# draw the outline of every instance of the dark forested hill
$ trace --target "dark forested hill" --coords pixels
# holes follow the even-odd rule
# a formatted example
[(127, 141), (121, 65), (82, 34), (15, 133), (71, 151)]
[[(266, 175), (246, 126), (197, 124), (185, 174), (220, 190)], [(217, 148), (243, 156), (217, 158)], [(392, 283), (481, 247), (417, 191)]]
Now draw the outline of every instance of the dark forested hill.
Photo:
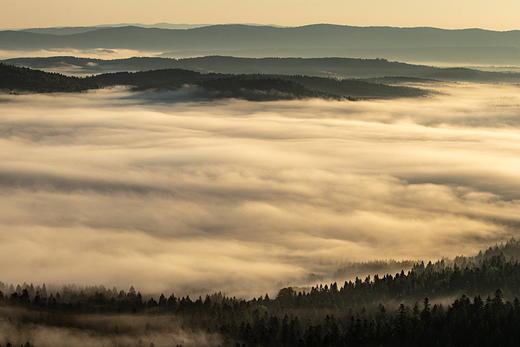
[(51, 73), (25, 68), (16, 67), (0, 63), (0, 89), (21, 91), (44, 92), (75, 92), (95, 88), (89, 81), (80, 78), (64, 76), (59, 74)]
[(429, 92), (416, 88), (392, 86), (355, 80), (338, 80), (329, 78), (275, 75), (263, 75), (203, 74), (189, 70), (175, 69), (154, 70), (134, 73), (126, 72), (102, 74), (85, 78), (76, 78), (29, 69), (0, 64), (1, 89), (24, 91), (49, 92), (64, 91), (76, 91), (118, 85), (132, 86), (134, 91), (141, 91), (153, 89), (176, 90), (186, 87), (197, 87), (205, 91), (202, 97), (211, 99), (218, 98), (239, 98), (258, 101), (309, 98), (380, 98), (413, 97), (425, 96)]
[(381, 98), (412, 97), (425, 96), (429, 92), (417, 88), (401, 87), (348, 79), (340, 80), (329, 78), (301, 76), (274, 75), (252, 74), (246, 75), (218, 74), (214, 73), (208, 74), (201, 74), (197, 72), (175, 69), (168, 69), (164, 70), (154, 70), (145, 72), (104, 74), (87, 78), (90, 82), (106, 85), (122, 84), (135, 86), (139, 90), (158, 88), (174, 90), (180, 88), (183, 84), (197, 85), (211, 91), (217, 90), (238, 93), (241, 89), (266, 91), (274, 90), (302, 97), (334, 97)]

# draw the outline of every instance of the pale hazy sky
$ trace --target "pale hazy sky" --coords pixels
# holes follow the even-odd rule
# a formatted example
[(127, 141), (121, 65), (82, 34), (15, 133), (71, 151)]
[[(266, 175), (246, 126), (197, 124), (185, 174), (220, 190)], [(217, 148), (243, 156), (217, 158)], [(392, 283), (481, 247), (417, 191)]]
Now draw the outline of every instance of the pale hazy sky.
[(341, 0), (266, 0), (262, 1), (242, 0), (150, 0), (146, 1), (128, 0), (3, 0), (0, 15), (0, 29), (61, 26), (85, 26), (102, 24), (133, 23), (153, 24), (158, 22), (199, 24), (250, 23), (296, 26), (318, 23), (328, 23), (359, 26), (392, 26), (403, 27), (426, 26), (445, 28), (480, 28), (505, 31), (519, 29), (520, 2), (516, 0), (436, 0), (367, 0), (363, 1)]

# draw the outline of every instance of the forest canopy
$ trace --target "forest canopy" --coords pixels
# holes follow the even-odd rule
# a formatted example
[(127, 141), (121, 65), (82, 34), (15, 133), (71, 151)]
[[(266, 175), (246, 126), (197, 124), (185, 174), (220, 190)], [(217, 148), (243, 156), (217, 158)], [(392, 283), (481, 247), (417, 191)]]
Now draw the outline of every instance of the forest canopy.
[[(474, 257), (458, 257), (452, 260), (415, 264), (410, 271), (357, 279), (343, 283), (319, 284), (307, 291), (285, 286), (272, 299), (268, 295), (246, 300), (215, 293), (193, 299), (188, 296), (178, 297), (173, 294), (156, 297), (142, 294), (133, 287), (128, 290), (107, 289), (103, 286), (80, 287), (69, 284), (53, 294), (45, 286), (0, 284), (0, 311), (3, 319), (20, 325), (17, 339), (0, 343), (23, 343), (19, 340), (31, 335), (25, 333), (37, 326), (64, 328), (87, 333), (92, 337), (109, 337), (116, 342), (124, 336), (135, 342), (130, 346), (143, 346), (143, 340), (151, 340), (175, 329), (192, 334), (204, 331), (213, 341), (208, 345), (235, 346), (390, 346), (396, 345), (415, 346), (482, 346), (515, 345), (520, 342), (520, 333), (517, 328), (520, 323), (520, 265), (518, 261), (520, 253), (520, 242), (512, 239), (505, 245), (492, 247)], [(112, 326), (92, 324), (91, 316), (106, 317)], [(125, 315), (132, 316), (143, 325), (139, 327), (123, 324)], [(183, 323), (180, 328), (172, 323), (174, 319)], [(38, 345), (28, 340), (25, 345)]]
[(189, 70), (177, 69), (154, 70), (134, 73), (129, 72), (109, 73), (82, 78), (65, 76), (64, 75), (17, 67), (0, 63), (0, 90), (40, 92), (76, 92), (119, 85), (132, 86), (134, 91), (161, 90), (175, 91), (188, 87), (198, 87), (198, 98), (209, 99), (236, 98), (254, 101), (286, 100), (312, 98), (336, 99), (375, 98), (420, 97), (427, 96), (430, 92), (421, 89), (402, 86), (392, 86), (384, 84), (352, 79), (346, 79), (340, 80), (332, 78), (299, 76), (252, 74), (221, 74), (217, 73), (203, 74)]

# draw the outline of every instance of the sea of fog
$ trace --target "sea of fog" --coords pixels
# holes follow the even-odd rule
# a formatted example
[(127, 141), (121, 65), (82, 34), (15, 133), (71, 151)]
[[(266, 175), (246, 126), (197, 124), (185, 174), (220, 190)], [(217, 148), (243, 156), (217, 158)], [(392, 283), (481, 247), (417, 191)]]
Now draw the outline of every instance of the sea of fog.
[(103, 285), (126, 290), (132, 285), (142, 292), (183, 294), (221, 291), (249, 299), (288, 285), (309, 286), (318, 274), (328, 281), (339, 267), (347, 261), (425, 259), (469, 255), (520, 234), (520, 86), (459, 84), (431, 84), (427, 87), (443, 92), (427, 99), (343, 102), (318, 100), (257, 103), (237, 100), (209, 102), (184, 102), (184, 94), (135, 94), (123, 89), (109, 89), (79, 94), (23, 95), (0, 95), (0, 259), (3, 282), (13, 283)]

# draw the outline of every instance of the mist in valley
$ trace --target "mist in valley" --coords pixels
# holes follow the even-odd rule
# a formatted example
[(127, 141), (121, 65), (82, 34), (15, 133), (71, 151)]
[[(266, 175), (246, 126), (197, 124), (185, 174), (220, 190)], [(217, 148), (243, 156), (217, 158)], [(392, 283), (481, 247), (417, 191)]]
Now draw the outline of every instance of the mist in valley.
[(0, 95), (3, 116), (0, 120), (0, 225), (1, 229), (0, 260), (4, 265), (2, 281), (10, 283), (101, 284), (125, 289), (132, 285), (147, 293), (173, 292), (180, 294), (221, 292), (246, 298), (275, 292), (284, 285), (311, 286), (318, 277), (327, 281), (347, 261), (436, 259), (470, 254), (519, 234), (520, 104), (518, 86), (432, 83), (425, 86), (442, 93), (430, 98), (356, 102), (315, 100), (256, 103), (244, 101), (191, 102), (178, 95), (169, 97), (130, 93), (127, 89), (116, 88), (76, 94), (20, 95)]
[(161, 315), (150, 316), (110, 315), (103, 316), (92, 314), (83, 315), (51, 314), (27, 310), (22, 308), (2, 307), (0, 311), (0, 342), (3, 346), (10, 342), (13, 346), (23, 345), (28, 342), (33, 346), (83, 346), (87, 347), (112, 346), (141, 346), (145, 347), (154, 346), (216, 346), (222, 343), (222, 337), (215, 333), (196, 332), (183, 329), (183, 321), (176, 317)]

